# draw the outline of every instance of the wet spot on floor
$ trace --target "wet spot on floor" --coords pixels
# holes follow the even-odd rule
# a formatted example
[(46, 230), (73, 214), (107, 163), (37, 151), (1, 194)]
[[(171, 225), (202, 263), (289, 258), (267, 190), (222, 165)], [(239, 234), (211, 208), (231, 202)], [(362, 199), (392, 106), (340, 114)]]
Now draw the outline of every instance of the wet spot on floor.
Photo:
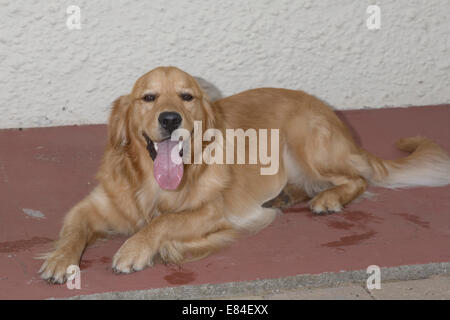
[(307, 207), (299, 207), (297, 208), (291, 208), (283, 210), (283, 213), (310, 213), (310, 209)]
[(332, 247), (338, 247), (354, 245), (358, 244), (374, 236), (377, 233), (374, 231), (367, 231), (369, 232), (342, 237), (337, 241), (330, 242), (322, 244), (321, 246)]
[(327, 225), (333, 228), (338, 229), (344, 230), (348, 230), (352, 227), (355, 226), (354, 224), (342, 221), (330, 221), (326, 223), (328, 224)]
[(406, 220), (420, 226), (424, 228), (428, 228), (430, 227), (430, 223), (426, 221), (421, 220), (418, 216), (410, 214), (404, 213), (394, 213), (394, 215), (397, 215), (402, 217)]
[(91, 267), (94, 262), (94, 260), (90, 259), (83, 259), (80, 264), (80, 269), (83, 270), (88, 268)]
[(182, 285), (190, 283), (195, 280), (195, 273), (191, 271), (180, 269), (182, 270), (172, 272), (171, 274), (165, 276), (164, 278), (169, 284), (178, 285)]
[(107, 257), (105, 256), (101, 258), (100, 257), (100, 262), (106, 264), (110, 264), (112, 262), (112, 258), (111, 257)]
[(0, 253), (9, 253), (27, 250), (37, 245), (44, 244), (48, 243), (53, 241), (54, 240), (44, 237), (33, 237), (33, 238), (25, 240), (8, 241), (4, 242), (0, 242)]
[(379, 217), (374, 216), (373, 214), (362, 211), (345, 211), (345, 209), (342, 213), (342, 216), (346, 219), (350, 221), (365, 223), (366, 222), (379, 222), (383, 221), (383, 219)]
[(46, 219), (45, 215), (40, 211), (39, 210), (35, 210), (27, 208), (23, 208), (22, 210), (26, 215), (36, 219)]

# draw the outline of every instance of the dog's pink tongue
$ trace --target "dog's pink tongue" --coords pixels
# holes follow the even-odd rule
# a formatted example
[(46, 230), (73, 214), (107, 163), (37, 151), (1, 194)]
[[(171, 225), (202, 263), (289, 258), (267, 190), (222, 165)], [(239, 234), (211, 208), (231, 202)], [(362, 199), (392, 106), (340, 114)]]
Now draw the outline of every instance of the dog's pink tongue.
[(179, 154), (178, 141), (172, 141), (169, 139), (159, 143), (158, 148), (157, 155), (154, 162), (154, 176), (159, 185), (162, 189), (171, 190), (175, 190), (180, 183), (183, 176), (183, 164), (182, 159)]

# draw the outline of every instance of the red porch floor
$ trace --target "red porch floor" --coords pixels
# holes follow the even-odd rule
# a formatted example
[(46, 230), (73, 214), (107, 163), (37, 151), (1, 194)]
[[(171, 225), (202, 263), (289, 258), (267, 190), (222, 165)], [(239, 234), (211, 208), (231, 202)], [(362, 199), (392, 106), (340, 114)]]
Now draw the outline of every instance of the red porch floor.
[[(294, 275), (364, 269), (370, 265), (393, 266), (450, 261), (450, 186), (437, 188), (421, 188), (393, 191), (385, 189), (372, 189), (377, 195), (376, 200), (363, 200), (348, 207), (343, 213), (326, 216), (314, 216), (305, 208), (297, 208), (287, 212), (259, 234), (239, 241), (229, 248), (201, 261), (185, 264), (182, 269), (160, 265), (129, 275), (114, 275), (110, 268), (112, 257), (125, 238), (118, 238), (99, 242), (85, 252), (82, 263), (82, 290), (70, 290), (64, 285), (50, 285), (40, 279), (37, 272), (42, 262), (33, 258), (49, 248), (49, 242), (56, 239), (65, 212), (91, 190), (95, 184), (94, 176), (101, 158), (106, 136), (105, 125), (29, 129), (0, 130), (0, 299), (64, 297), (110, 291), (123, 291), (209, 283), (218, 283), (282, 277)], [(395, 158), (405, 155), (393, 147), (397, 138), (420, 134), (432, 138), (450, 151), (450, 105), (424, 107), (347, 111), (340, 114), (353, 129), (362, 145), (370, 151), (383, 158)]]

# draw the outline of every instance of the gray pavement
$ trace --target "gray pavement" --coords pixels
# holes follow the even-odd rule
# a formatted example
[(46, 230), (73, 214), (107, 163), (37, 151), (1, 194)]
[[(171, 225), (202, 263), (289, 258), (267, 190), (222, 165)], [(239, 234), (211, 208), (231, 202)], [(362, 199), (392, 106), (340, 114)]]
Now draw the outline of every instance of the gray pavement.
[(244, 282), (237, 282), (218, 284), (207, 284), (195, 286), (183, 286), (157, 289), (119, 292), (108, 292), (74, 297), (71, 299), (250, 299), (358, 299), (362, 300), (369, 299), (443, 299), (450, 300), (450, 263), (433, 263), (421, 265), (413, 265), (385, 268), (381, 268), (381, 288), (369, 290), (366, 285), (368, 275), (366, 270), (348, 271), (333, 273), (326, 273), (315, 275), (303, 275), (274, 279), (266, 279)]

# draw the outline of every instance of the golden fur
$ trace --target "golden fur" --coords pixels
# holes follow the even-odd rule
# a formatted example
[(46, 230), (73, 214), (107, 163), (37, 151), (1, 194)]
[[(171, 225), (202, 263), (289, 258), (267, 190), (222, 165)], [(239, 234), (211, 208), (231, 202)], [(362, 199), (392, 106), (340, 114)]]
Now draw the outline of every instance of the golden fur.
[[(157, 258), (169, 263), (178, 263), (203, 257), (225, 246), (240, 235), (258, 231), (272, 222), (279, 210), (262, 206), (265, 202), (276, 197), (283, 189), (299, 201), (310, 199), (311, 210), (316, 213), (336, 212), (364, 192), (369, 184), (382, 185), (389, 187), (416, 185), (442, 185), (450, 182), (450, 158), (440, 147), (428, 139), (419, 137), (404, 139), (398, 142), (399, 148), (413, 153), (404, 159), (389, 161), (380, 160), (357, 146), (350, 132), (329, 107), (316, 98), (300, 91), (268, 88), (254, 89), (211, 103), (191, 76), (174, 67), (160, 67), (142, 76), (136, 83), (131, 93), (115, 100), (109, 121), (109, 139), (98, 175), (99, 185), (67, 214), (55, 250), (48, 255), (40, 271), (42, 278), (58, 283), (66, 281), (66, 267), (72, 264), (78, 265), (85, 247), (90, 243), (110, 232), (132, 235), (113, 257), (113, 270), (125, 273), (140, 270), (150, 265)], [(141, 132), (145, 130), (153, 141), (161, 139), (158, 129), (157, 118), (159, 113), (167, 110), (179, 112), (183, 118), (183, 127), (192, 132), (194, 120), (203, 120), (204, 129), (215, 128), (223, 131), (228, 128), (280, 129), (280, 167), (276, 175), (260, 175), (261, 165), (224, 165), (186, 164), (182, 184), (174, 191), (161, 190), (153, 177), (153, 162), (146, 149), (146, 142)], [(142, 101), (142, 96), (149, 92), (157, 93), (158, 99), (153, 102)], [(180, 100), (180, 92), (188, 92), (195, 98), (189, 102)], [(439, 164), (428, 171), (425, 166)], [(413, 175), (418, 169), (423, 175)]]

